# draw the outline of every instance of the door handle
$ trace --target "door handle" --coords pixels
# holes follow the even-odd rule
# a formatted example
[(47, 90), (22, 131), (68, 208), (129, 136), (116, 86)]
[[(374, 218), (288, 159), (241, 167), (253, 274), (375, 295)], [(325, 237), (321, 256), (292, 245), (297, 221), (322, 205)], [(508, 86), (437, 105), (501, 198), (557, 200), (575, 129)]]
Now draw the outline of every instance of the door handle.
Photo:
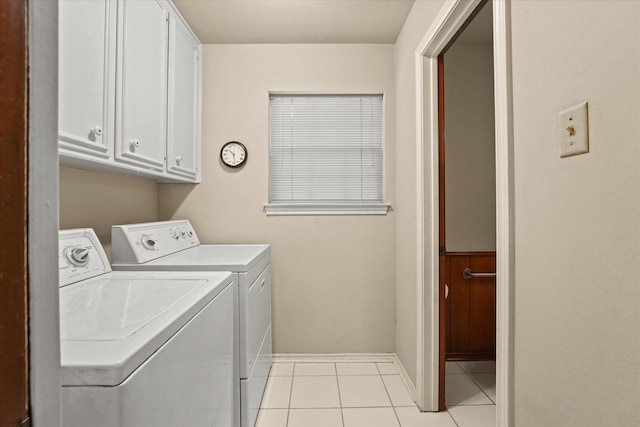
[(494, 278), (496, 277), (496, 273), (474, 273), (471, 268), (467, 267), (462, 272), (462, 274), (463, 278), (467, 279), (478, 278)]
[(446, 284), (444, 285), (444, 289), (445, 297), (444, 295), (445, 301), (448, 297), (449, 293), (449, 288), (448, 284)]

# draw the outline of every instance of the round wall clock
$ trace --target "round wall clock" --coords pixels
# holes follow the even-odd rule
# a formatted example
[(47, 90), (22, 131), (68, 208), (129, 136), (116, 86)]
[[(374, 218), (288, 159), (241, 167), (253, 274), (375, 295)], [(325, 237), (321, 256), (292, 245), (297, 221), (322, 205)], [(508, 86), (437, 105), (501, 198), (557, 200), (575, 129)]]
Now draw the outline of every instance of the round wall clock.
[(248, 155), (248, 152), (246, 148), (242, 143), (235, 141), (231, 141), (224, 144), (220, 152), (220, 157), (222, 161), (226, 166), (234, 168), (240, 167), (246, 163)]

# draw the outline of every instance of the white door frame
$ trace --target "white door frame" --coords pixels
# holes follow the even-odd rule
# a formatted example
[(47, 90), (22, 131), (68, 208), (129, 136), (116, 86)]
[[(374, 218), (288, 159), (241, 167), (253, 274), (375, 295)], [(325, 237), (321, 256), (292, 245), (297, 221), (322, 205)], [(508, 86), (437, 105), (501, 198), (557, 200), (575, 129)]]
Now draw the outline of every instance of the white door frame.
[[(438, 90), (437, 57), (445, 48), (482, 0), (451, 0), (446, 3), (416, 50), (417, 152), (418, 171), (417, 178), (417, 230), (418, 278), (417, 373), (416, 396), (418, 405), (422, 411), (438, 411), (439, 309), (438, 163)], [(493, 0), (493, 31), (496, 161), (496, 291), (497, 427), (513, 425), (513, 334), (514, 234), (513, 165), (510, 0)]]
[(30, 411), (31, 425), (38, 426), (57, 427), (61, 426), (59, 306), (58, 269), (58, 226), (59, 198), (58, 137), (58, 1), (42, 1), (28, 0), (29, 76), (29, 190), (28, 213), (29, 327)]

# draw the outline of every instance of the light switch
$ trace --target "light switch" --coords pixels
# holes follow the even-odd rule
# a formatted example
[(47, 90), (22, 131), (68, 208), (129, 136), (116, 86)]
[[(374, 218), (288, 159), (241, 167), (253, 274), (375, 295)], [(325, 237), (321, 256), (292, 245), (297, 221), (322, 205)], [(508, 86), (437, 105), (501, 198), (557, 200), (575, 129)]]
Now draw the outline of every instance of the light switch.
[(588, 103), (585, 102), (560, 112), (560, 153), (562, 158), (575, 155), (589, 153), (588, 111)]

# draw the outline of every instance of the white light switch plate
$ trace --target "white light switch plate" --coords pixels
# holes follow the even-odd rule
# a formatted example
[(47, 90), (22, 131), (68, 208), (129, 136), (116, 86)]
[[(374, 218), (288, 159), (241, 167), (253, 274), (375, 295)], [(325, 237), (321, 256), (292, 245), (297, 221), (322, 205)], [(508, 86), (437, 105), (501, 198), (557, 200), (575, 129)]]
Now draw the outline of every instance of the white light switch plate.
[(562, 158), (579, 154), (589, 153), (588, 111), (588, 103), (585, 102), (560, 112), (560, 153)]

